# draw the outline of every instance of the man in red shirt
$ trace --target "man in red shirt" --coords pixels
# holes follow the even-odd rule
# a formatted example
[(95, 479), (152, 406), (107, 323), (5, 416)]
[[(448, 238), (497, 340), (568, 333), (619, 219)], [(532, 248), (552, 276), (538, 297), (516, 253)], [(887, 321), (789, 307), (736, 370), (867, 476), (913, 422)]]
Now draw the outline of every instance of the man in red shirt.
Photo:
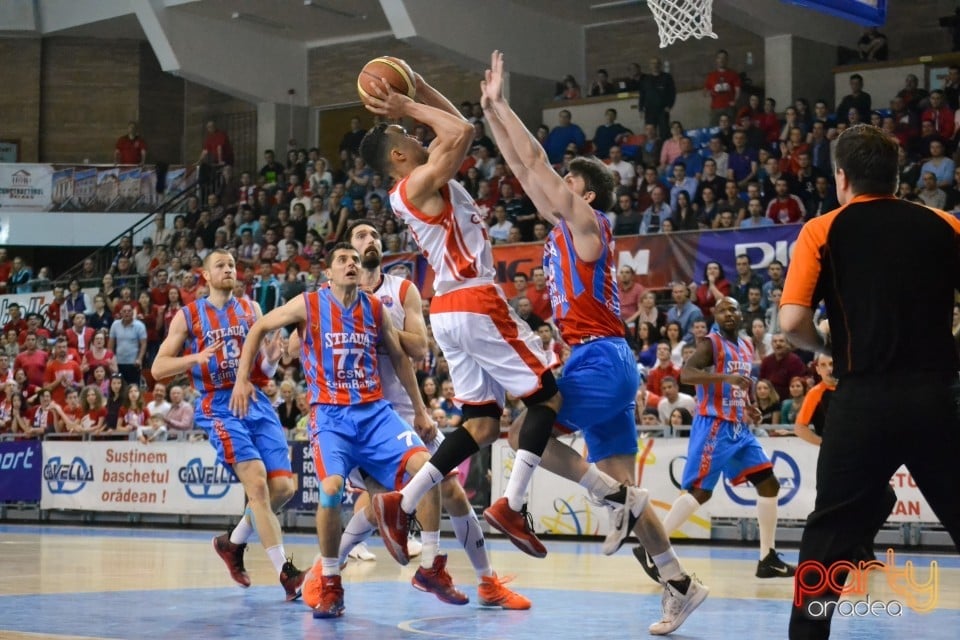
[(639, 304), (644, 292), (644, 287), (635, 281), (635, 272), (633, 268), (628, 265), (624, 265), (619, 268), (618, 275), (618, 280), (621, 306), (620, 311), (622, 320), (627, 324), (629, 333), (635, 336), (636, 330), (636, 320), (639, 313)]
[(146, 159), (146, 153), (147, 149), (146, 144), (142, 137), (138, 134), (136, 122), (130, 121), (128, 124), (128, 133), (120, 137), (116, 143), (114, 155), (116, 164), (144, 164)]
[(78, 312), (73, 317), (72, 325), (65, 333), (65, 337), (69, 348), (76, 350), (81, 358), (91, 346), (95, 332), (92, 328), (85, 325), (86, 319), (84, 314)]
[(766, 216), (778, 224), (788, 224), (801, 222), (805, 214), (805, 207), (802, 200), (797, 196), (790, 193), (789, 188), (789, 182), (784, 178), (778, 178), (775, 183), (775, 191), (776, 197), (767, 205)]
[(741, 85), (739, 74), (727, 68), (728, 53), (722, 49), (717, 52), (716, 59), (716, 69), (708, 74), (704, 86), (704, 92), (710, 96), (711, 121), (712, 125), (718, 123), (720, 116), (725, 114), (732, 119), (734, 107), (740, 95)]
[(8, 308), (8, 312), (9, 316), (8, 321), (4, 324), (3, 329), (4, 334), (5, 334), (12, 329), (15, 330), (18, 335), (23, 331), (27, 329), (27, 323), (21, 314), (21, 308), (19, 304), (13, 301)]
[(151, 300), (154, 305), (166, 306), (169, 302), (169, 290), (176, 286), (168, 282), (169, 274), (166, 268), (161, 267), (156, 270), (155, 275), (155, 286), (150, 288), (149, 293)]
[(23, 369), (27, 377), (28, 383), (38, 387), (44, 385), (45, 372), (48, 355), (45, 351), (37, 348), (37, 336), (33, 333), (29, 333), (24, 340), (24, 348), (16, 358), (14, 366), (14, 369)]
[(83, 382), (83, 375), (79, 364), (74, 360), (67, 360), (67, 339), (62, 337), (57, 339), (54, 349), (54, 358), (47, 363), (44, 379), (43, 389), (51, 391), (53, 401), (62, 406), (65, 402), (67, 389), (78, 389)]
[(200, 161), (216, 165), (233, 165), (234, 160), (232, 147), (229, 139), (226, 133), (217, 129), (214, 121), (211, 120), (206, 123), (207, 134), (204, 140)]
[(767, 380), (772, 384), (780, 397), (789, 398), (789, 381), (794, 377), (806, 377), (807, 369), (801, 359), (792, 351), (789, 343), (783, 334), (777, 333), (772, 336), (771, 344), (773, 353), (765, 357), (761, 362), (759, 378)]
[(7, 284), (11, 273), (12, 266), (7, 256), (7, 250), (0, 248), (0, 293), (5, 293)]
[(653, 394), (657, 396), (662, 396), (661, 382), (665, 377), (670, 377), (678, 381), (680, 377), (680, 372), (678, 368), (674, 366), (671, 360), (671, 352), (670, 343), (663, 341), (657, 344), (657, 364), (648, 372), (647, 379), (647, 389)]
[(45, 310), (46, 320), (46, 326), (52, 331), (54, 335), (59, 335), (68, 327), (68, 319), (64, 317), (63, 313), (65, 309), (65, 298), (63, 288), (59, 286), (53, 287), (53, 298)]
[(42, 317), (36, 313), (29, 313), (26, 319), (27, 326), (25, 330), (21, 331), (18, 337), (18, 342), (22, 345), (24, 344), (28, 334), (35, 334), (37, 338), (38, 344), (45, 344), (38, 342), (41, 340), (47, 341), (51, 339), (51, 335), (49, 330), (42, 326)]
[(533, 286), (527, 288), (527, 296), (531, 303), (535, 315), (541, 318), (552, 318), (552, 307), (546, 283), (544, 271), (542, 267), (534, 267), (531, 272)]

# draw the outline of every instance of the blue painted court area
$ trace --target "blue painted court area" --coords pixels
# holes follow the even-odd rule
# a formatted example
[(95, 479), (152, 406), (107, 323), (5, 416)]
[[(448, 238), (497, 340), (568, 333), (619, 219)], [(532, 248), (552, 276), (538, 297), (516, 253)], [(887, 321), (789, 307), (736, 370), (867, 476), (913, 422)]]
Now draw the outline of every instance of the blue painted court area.
[[(347, 584), (346, 615), (339, 620), (315, 620), (303, 604), (281, 602), (274, 587), (256, 587), (246, 591), (230, 588), (16, 596), (0, 596), (0, 619), (4, 628), (15, 631), (106, 638), (254, 638), (258, 640), (399, 638), (526, 639), (647, 637), (647, 626), (659, 616), (659, 596), (543, 589), (523, 590), (536, 604), (528, 612), (510, 612), (481, 608), (471, 603), (463, 607), (448, 606), (397, 581)], [(770, 639), (786, 637), (787, 604), (780, 600), (742, 600), (709, 598), (673, 638)], [(960, 625), (960, 610), (941, 610), (925, 617), (908, 611), (900, 618), (876, 618), (834, 621), (834, 639), (892, 640), (910, 637), (937, 640), (955, 639)]]

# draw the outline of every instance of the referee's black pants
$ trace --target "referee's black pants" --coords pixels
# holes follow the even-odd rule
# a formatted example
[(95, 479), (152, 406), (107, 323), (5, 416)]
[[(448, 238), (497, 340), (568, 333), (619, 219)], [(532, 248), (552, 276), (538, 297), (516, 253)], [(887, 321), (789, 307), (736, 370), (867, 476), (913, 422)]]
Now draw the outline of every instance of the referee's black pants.
[[(907, 373), (843, 378), (830, 401), (817, 469), (817, 494), (814, 511), (809, 515), (802, 537), (799, 556), (800, 565), (807, 561), (817, 561), (827, 568), (836, 561), (850, 561), (866, 539), (871, 542), (893, 507), (889, 481), (900, 465), (905, 464), (933, 511), (951, 536), (956, 547), (960, 548), (960, 382), (956, 373)], [(789, 640), (829, 638), (831, 617), (839, 594), (829, 588), (820, 595), (810, 595), (818, 575), (800, 571), (794, 588), (798, 594), (802, 575), (808, 589), (795, 596), (789, 630)]]

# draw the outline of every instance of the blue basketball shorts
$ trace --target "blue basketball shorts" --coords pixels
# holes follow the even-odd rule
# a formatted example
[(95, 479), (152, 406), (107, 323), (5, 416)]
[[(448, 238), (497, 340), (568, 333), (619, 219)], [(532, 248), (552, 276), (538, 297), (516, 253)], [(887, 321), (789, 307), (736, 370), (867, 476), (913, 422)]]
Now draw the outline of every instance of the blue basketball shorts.
[(360, 467), (388, 490), (401, 488), (406, 479), (405, 468), (410, 457), (419, 452), (428, 451), (414, 429), (400, 418), (387, 401), (378, 400), (353, 406), (316, 404), (311, 407), (309, 426), (311, 448), (317, 474), (321, 481), (326, 477), (336, 475), (346, 479), (355, 467)]
[(635, 412), (636, 395), (639, 384), (634, 355), (623, 338), (603, 338), (573, 347), (571, 356), (564, 366), (557, 383), (563, 400), (556, 422), (563, 430), (582, 431), (587, 448), (588, 460), (594, 462), (616, 455), (634, 455), (638, 452)]
[(712, 491), (716, 485), (722, 472), (734, 484), (740, 484), (746, 481), (747, 476), (772, 467), (771, 461), (748, 426), (712, 417), (697, 415), (693, 421), (688, 448), (688, 454), (682, 480), (682, 488), (688, 491), (695, 488)]
[(289, 447), (277, 413), (264, 393), (258, 389), (255, 403), (250, 401), (248, 413), (244, 418), (234, 417), (229, 408), (230, 390), (222, 390), (204, 395), (197, 400), (195, 410), (195, 425), (207, 433), (221, 463), (232, 468), (234, 464), (251, 460), (262, 460), (269, 477), (292, 476)]

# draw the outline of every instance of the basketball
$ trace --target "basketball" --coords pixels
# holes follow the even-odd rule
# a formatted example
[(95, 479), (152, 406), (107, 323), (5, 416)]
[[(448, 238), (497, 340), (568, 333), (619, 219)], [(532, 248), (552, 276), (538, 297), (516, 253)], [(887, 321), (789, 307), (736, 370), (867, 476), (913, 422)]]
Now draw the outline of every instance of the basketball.
[(414, 73), (409, 65), (404, 61), (398, 58), (387, 56), (381, 56), (366, 63), (360, 72), (357, 82), (357, 89), (361, 98), (365, 98), (372, 94), (371, 87), (375, 85), (379, 85), (382, 79), (386, 80), (391, 87), (398, 92), (404, 94), (413, 99), (416, 93), (416, 85)]

